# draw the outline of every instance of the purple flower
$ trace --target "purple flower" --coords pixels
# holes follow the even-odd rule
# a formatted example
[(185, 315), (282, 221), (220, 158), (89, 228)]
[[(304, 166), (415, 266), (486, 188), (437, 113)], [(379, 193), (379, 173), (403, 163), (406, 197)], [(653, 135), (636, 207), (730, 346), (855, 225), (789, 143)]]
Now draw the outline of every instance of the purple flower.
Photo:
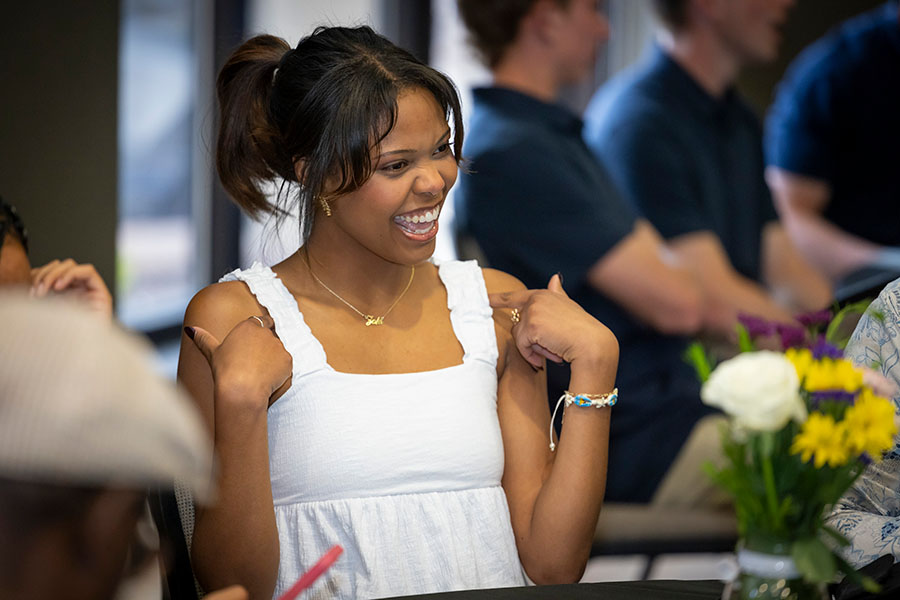
[(795, 319), (805, 327), (809, 327), (817, 325), (827, 325), (832, 318), (831, 310), (825, 309), (819, 311), (808, 313), (799, 314), (795, 316)]
[(748, 333), (751, 338), (761, 337), (773, 335), (776, 331), (776, 325), (772, 322), (766, 320), (756, 316), (744, 313), (739, 313), (738, 318), (739, 322), (746, 328)]
[(835, 359), (839, 359), (843, 357), (843, 351), (826, 340), (824, 336), (819, 336), (815, 343), (811, 349), (813, 356), (817, 361), (824, 357), (829, 357)]
[(803, 328), (785, 324), (778, 324), (776, 327), (778, 333), (781, 339), (782, 348), (786, 350), (786, 349), (794, 347), (802, 347), (805, 345), (806, 337), (806, 333)]
[(860, 461), (866, 466), (872, 464), (873, 460), (868, 453), (864, 452), (859, 457)]
[(841, 402), (849, 404), (853, 403), (856, 397), (856, 393), (838, 389), (833, 390), (825, 390), (815, 391), (810, 393), (810, 403), (812, 408), (818, 408), (823, 402)]

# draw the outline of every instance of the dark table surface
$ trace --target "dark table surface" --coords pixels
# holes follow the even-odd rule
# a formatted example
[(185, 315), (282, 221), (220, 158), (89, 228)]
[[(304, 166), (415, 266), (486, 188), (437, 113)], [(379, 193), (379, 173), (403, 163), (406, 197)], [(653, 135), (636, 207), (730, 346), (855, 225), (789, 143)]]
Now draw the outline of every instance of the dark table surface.
[(506, 600), (519, 599), (544, 600), (641, 600), (646, 599), (657, 600), (720, 600), (724, 584), (717, 581), (700, 581), (656, 580), (649, 581), (615, 582), (489, 589), (442, 593), (414, 596), (423, 600)]

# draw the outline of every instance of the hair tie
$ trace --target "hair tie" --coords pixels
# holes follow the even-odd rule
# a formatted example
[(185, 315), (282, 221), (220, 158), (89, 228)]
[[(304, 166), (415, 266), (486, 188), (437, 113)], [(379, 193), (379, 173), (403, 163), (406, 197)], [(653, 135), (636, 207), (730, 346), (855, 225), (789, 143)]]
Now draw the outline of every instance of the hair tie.
[(275, 70), (273, 71), (272, 82), (274, 86), (275, 79), (280, 69), (281, 69), (289, 55), (295, 50), (293, 49), (288, 49), (283, 55), (276, 66)]

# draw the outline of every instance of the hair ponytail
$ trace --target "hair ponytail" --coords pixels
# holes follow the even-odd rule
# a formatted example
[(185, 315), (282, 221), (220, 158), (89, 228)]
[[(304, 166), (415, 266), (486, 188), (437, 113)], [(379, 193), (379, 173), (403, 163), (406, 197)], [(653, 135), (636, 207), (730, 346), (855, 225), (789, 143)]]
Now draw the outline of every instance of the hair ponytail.
[(268, 201), (262, 184), (279, 177), (287, 181), (296, 181), (291, 157), (287, 156), (277, 128), (270, 114), (270, 99), (276, 70), (291, 48), (285, 40), (271, 35), (260, 35), (247, 40), (231, 55), (219, 74), (216, 87), (219, 104), (219, 127), (216, 148), (216, 168), (223, 186), (236, 203), (253, 217), (260, 213), (278, 211), (278, 207)]
[[(280, 38), (263, 34), (247, 41), (234, 52), (219, 74), (217, 85), (220, 115), (216, 157), (217, 172), (227, 192), (242, 209), (256, 217), (262, 212), (274, 214), (277, 222), (290, 211), (291, 203), (298, 202), (302, 242), (309, 236), (318, 197), (348, 194), (363, 186), (373, 172), (372, 153), (396, 123), (398, 95), (405, 90), (418, 89), (431, 94), (448, 119), (453, 118), (454, 153), (459, 163), (463, 132), (458, 95), (452, 81), (366, 26), (354, 28), (321, 27), (300, 41), (294, 51)], [(269, 202), (264, 191), (280, 177), (282, 185), (275, 200)], [(302, 165), (299, 180), (294, 165)], [(296, 195), (289, 192), (296, 185)]]

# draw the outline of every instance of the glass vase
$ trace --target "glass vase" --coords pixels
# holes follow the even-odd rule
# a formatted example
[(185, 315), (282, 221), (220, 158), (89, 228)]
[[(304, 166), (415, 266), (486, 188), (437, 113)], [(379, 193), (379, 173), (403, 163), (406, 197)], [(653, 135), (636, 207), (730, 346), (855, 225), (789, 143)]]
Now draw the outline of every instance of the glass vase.
[(734, 579), (726, 584), (721, 600), (828, 600), (826, 585), (806, 582), (800, 574), (790, 554), (790, 544), (768, 540), (740, 540), (737, 547), (738, 572)]

